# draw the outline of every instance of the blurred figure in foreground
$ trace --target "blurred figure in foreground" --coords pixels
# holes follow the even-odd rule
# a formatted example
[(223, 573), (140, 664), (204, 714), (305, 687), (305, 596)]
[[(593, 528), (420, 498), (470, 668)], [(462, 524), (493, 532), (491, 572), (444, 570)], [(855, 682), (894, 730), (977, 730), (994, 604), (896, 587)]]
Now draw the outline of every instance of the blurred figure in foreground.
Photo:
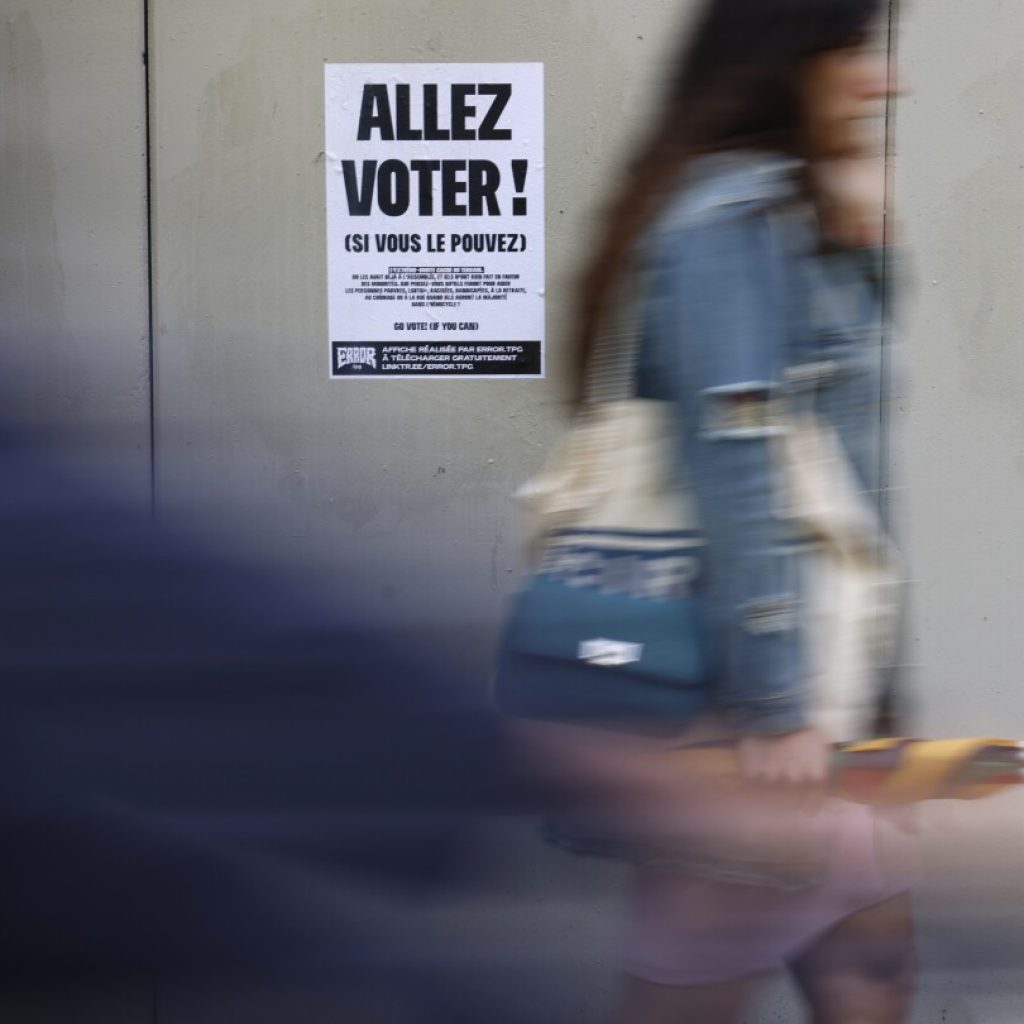
[(476, 1021), (486, 1014), (466, 966), (425, 930), (374, 914), (372, 900), (348, 900), (345, 893), (381, 891), (399, 909), (405, 895), (459, 882), (459, 859), (479, 814), (516, 810), (527, 796), (493, 713), (466, 697), (452, 680), (386, 641), (386, 634), (348, 625), (342, 610), (359, 585), (327, 611), (283, 580), (234, 565), (160, 529), (109, 491), (73, 475), (0, 424), (0, 866), (4, 924), (0, 932), (0, 987), (182, 980), (326, 987), (371, 1008), (380, 993), (405, 1021)]
[[(883, 176), (876, 148), (879, 115), (890, 92), (886, 57), (872, 48), (884, 12), (880, 0), (708, 0), (679, 62), (677, 76), (613, 206), (583, 290), (580, 387), (583, 415), (601, 416), (595, 380), (617, 398), (615, 346), (636, 345), (635, 365), (617, 369), (635, 385), (631, 397), (664, 403), (675, 411), (674, 457), (695, 503), (704, 540), (703, 569), (695, 584), (679, 574), (693, 561), (683, 532), (645, 534), (625, 559), (629, 532), (586, 521), (558, 550), (549, 545), (537, 577), (570, 585), (562, 604), (592, 587), (594, 606), (612, 592), (640, 618), (639, 599), (673, 597), (673, 573), (702, 600), (712, 672), (703, 689), (654, 685), (673, 668), (653, 664), (641, 675), (647, 652), (620, 620), (581, 645), (576, 666), (519, 656), (528, 640), (540, 654), (558, 630), (518, 632), (503, 704), (517, 715), (572, 723), (539, 722), (526, 732), (566, 772), (603, 778), (603, 798), (580, 810), (584, 828), (667, 834), (680, 838), (673, 864), (650, 862), (640, 870), (625, 963), (631, 980), (622, 1019), (628, 1024), (735, 1022), (749, 993), (766, 973), (788, 968), (819, 1023), (896, 1024), (908, 1013), (915, 968), (908, 890), (914, 877), (912, 858), (891, 858), (876, 838), (885, 832), (901, 840), (900, 824), (869, 808), (824, 796), (829, 744), (891, 730), (892, 637), (898, 632), (901, 571), (879, 515), (878, 434), (884, 289)], [(664, 773), (674, 745), (734, 740), (745, 787), (686, 785)], [(573, 693), (581, 706), (606, 684), (607, 705), (633, 711), (646, 699), (646, 735), (609, 732), (595, 714), (576, 722), (568, 701), (558, 713), (542, 706), (545, 693)], [(557, 839), (575, 838), (564, 820), (554, 828)], [(622, 464), (610, 476), (628, 477), (636, 467)]]

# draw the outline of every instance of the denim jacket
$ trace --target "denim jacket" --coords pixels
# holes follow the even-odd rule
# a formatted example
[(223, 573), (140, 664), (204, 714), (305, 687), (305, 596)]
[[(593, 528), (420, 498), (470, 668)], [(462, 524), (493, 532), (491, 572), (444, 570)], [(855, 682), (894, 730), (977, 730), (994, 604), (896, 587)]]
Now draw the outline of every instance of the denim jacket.
[(726, 153), (695, 159), (683, 186), (644, 238), (639, 251), (644, 269), (643, 332), (637, 376), (638, 395), (677, 402), (684, 440), (680, 455), (706, 531), (708, 578), (706, 583), (713, 644), (719, 666), (715, 692), (722, 710), (741, 731), (777, 733), (806, 725), (807, 707), (799, 592), (799, 545), (776, 513), (776, 484), (769, 449), (776, 399), (803, 404), (829, 419), (866, 493), (879, 493), (879, 404), (882, 396), (879, 250), (823, 251), (813, 212), (800, 197), (797, 162), (774, 154)]

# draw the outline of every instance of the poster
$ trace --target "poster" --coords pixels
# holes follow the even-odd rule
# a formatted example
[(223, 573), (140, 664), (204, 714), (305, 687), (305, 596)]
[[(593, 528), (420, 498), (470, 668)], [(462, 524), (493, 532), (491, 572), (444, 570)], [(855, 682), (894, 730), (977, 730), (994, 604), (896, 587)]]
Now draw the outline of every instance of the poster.
[(544, 376), (545, 287), (543, 65), (529, 64), (329, 64), (326, 68), (326, 145), (330, 375), (335, 378), (515, 378)]

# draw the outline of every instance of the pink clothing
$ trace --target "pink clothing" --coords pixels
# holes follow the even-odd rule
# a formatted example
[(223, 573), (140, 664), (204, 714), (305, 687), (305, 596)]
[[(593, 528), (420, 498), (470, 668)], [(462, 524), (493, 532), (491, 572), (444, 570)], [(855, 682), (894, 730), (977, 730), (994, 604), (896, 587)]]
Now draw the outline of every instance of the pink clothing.
[[(667, 985), (696, 985), (730, 981), (778, 969), (797, 957), (844, 918), (905, 892), (915, 881), (913, 846), (906, 823), (868, 807), (833, 799), (815, 820), (814, 828), (827, 838), (821, 883), (794, 891), (775, 887), (734, 883), (664, 870), (644, 869), (638, 873), (636, 898), (626, 947), (625, 970), (636, 977)], [(886, 833), (886, 847), (897, 852), (898, 864), (886, 857), (878, 841)]]

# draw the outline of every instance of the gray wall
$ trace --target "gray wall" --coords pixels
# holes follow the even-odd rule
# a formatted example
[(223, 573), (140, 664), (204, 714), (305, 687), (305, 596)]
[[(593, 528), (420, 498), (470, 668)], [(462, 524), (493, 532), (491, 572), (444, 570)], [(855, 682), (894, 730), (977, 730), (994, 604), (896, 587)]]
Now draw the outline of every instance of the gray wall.
[(0, 404), (42, 433), (85, 455), (101, 443), (134, 496), (149, 500), (149, 378), (145, 196), (145, 97), (142, 14), (138, 0), (92, 0), (87, 4), (70, 4), (62, 0), (0, 0), (0, 292), (0, 340), (5, 370), (0, 376)]
[[(221, 540), (322, 577), (329, 587), (357, 575), (364, 609), (455, 645), (457, 661), (482, 673), (519, 557), (509, 492), (538, 465), (560, 424), (569, 288), (607, 184), (643, 115), (645, 98), (661, 80), (677, 26), (694, 4), (660, 0), (624, 4), (579, 0), (359, 0), (331, 5), (315, 0), (150, 0), (154, 260), (147, 262), (144, 38), (141, 0), (0, 0), (0, 216), (0, 329), (4, 354), (29, 365), (28, 376), (0, 378), (0, 401), (61, 444), (103, 441), (135, 497), (148, 499), (152, 453), (158, 508), (203, 510), (202, 529)], [(901, 103), (895, 127), (894, 205), (915, 254), (904, 360), (914, 384), (896, 403), (893, 473), (907, 488), (904, 513), (917, 578), (915, 640), (922, 733), (1024, 732), (1018, 673), (1024, 657), (1019, 595), (1024, 559), (1018, 512), (1024, 501), (1024, 350), (1019, 343), (1024, 248), (1023, 8), (997, 0), (930, 0), (904, 16), (899, 59), (914, 94)], [(326, 379), (326, 342), (322, 66), (324, 61), (543, 61), (546, 66), (549, 381), (365, 382)], [(926, 954), (947, 979), (930, 973), (919, 1021), (1017, 1020), (1024, 979), (997, 949), (1018, 948), (1024, 893), (1010, 857), (1024, 838), (1022, 801), (1004, 798), (984, 808), (931, 809), (925, 819), (931, 878), (921, 897)], [(147, 293), (152, 268), (155, 330), (150, 348)], [(157, 370), (150, 404), (150, 355)]]
[[(636, 5), (542, 0), (488, 5), (485, 19), (476, 0), (413, 3), (403, 0), (325, 6), (317, 0), (295, 0), (286, 7), (266, 0), (157, 0), (153, 7), (155, 127), (157, 441), (160, 491), (180, 498), (244, 500), (246, 516), (221, 513), (222, 528), (236, 540), (240, 520), (261, 550), (271, 545), (287, 562), (330, 573), (362, 565), (366, 607), (438, 636), (461, 625), (480, 667), (519, 560), (509, 491), (536, 468), (559, 421), (569, 286), (608, 175), (639, 116), (647, 87), (660, 73), (664, 42), (675, 35), (683, 5), (655, 0)], [(549, 381), (368, 382), (327, 380), (323, 133), (323, 61), (544, 61), (546, 66), (550, 377)]]
[[(1024, 543), (1020, 527), (1024, 496), (1024, 288), (1024, 117), (1020, 111), (1024, 92), (1024, 7), (995, 0), (934, 0), (926, 4), (908, 3), (902, 19), (899, 64), (907, 95), (899, 104), (896, 121), (895, 210), (910, 249), (911, 292), (903, 311), (907, 326), (902, 355), (908, 374), (895, 412), (894, 475), (906, 487), (902, 501), (916, 584), (914, 645), (920, 733), (934, 735), (1021, 735), (1024, 728), (1024, 627)], [(1024, 847), (1024, 799), (1012, 796), (972, 806), (934, 805), (923, 818), (930, 880), (920, 896), (922, 913), (933, 915), (933, 927), (925, 932), (926, 962), (934, 965), (927, 994), (936, 1018), (954, 1021), (1011, 1021), (1024, 1007), (1024, 959), (1019, 922), (1024, 920), (1024, 888), (1018, 854)]]
[(1024, 630), (1020, 629), (1024, 556), (1019, 520), (1024, 501), (1024, 289), (1024, 119), (1020, 107), (1024, 94), (1024, 8), (991, 1), (965, 5), (935, 2), (905, 14), (901, 66), (908, 91), (897, 112), (896, 209), (910, 244), (913, 291), (905, 311), (908, 325), (905, 358), (911, 372), (902, 407), (906, 422), (898, 469), (906, 486), (907, 519), (919, 578), (920, 658), (929, 668), (925, 708), (928, 724), (982, 732), (1019, 714), (1024, 703), (1017, 679), (1024, 656)]

